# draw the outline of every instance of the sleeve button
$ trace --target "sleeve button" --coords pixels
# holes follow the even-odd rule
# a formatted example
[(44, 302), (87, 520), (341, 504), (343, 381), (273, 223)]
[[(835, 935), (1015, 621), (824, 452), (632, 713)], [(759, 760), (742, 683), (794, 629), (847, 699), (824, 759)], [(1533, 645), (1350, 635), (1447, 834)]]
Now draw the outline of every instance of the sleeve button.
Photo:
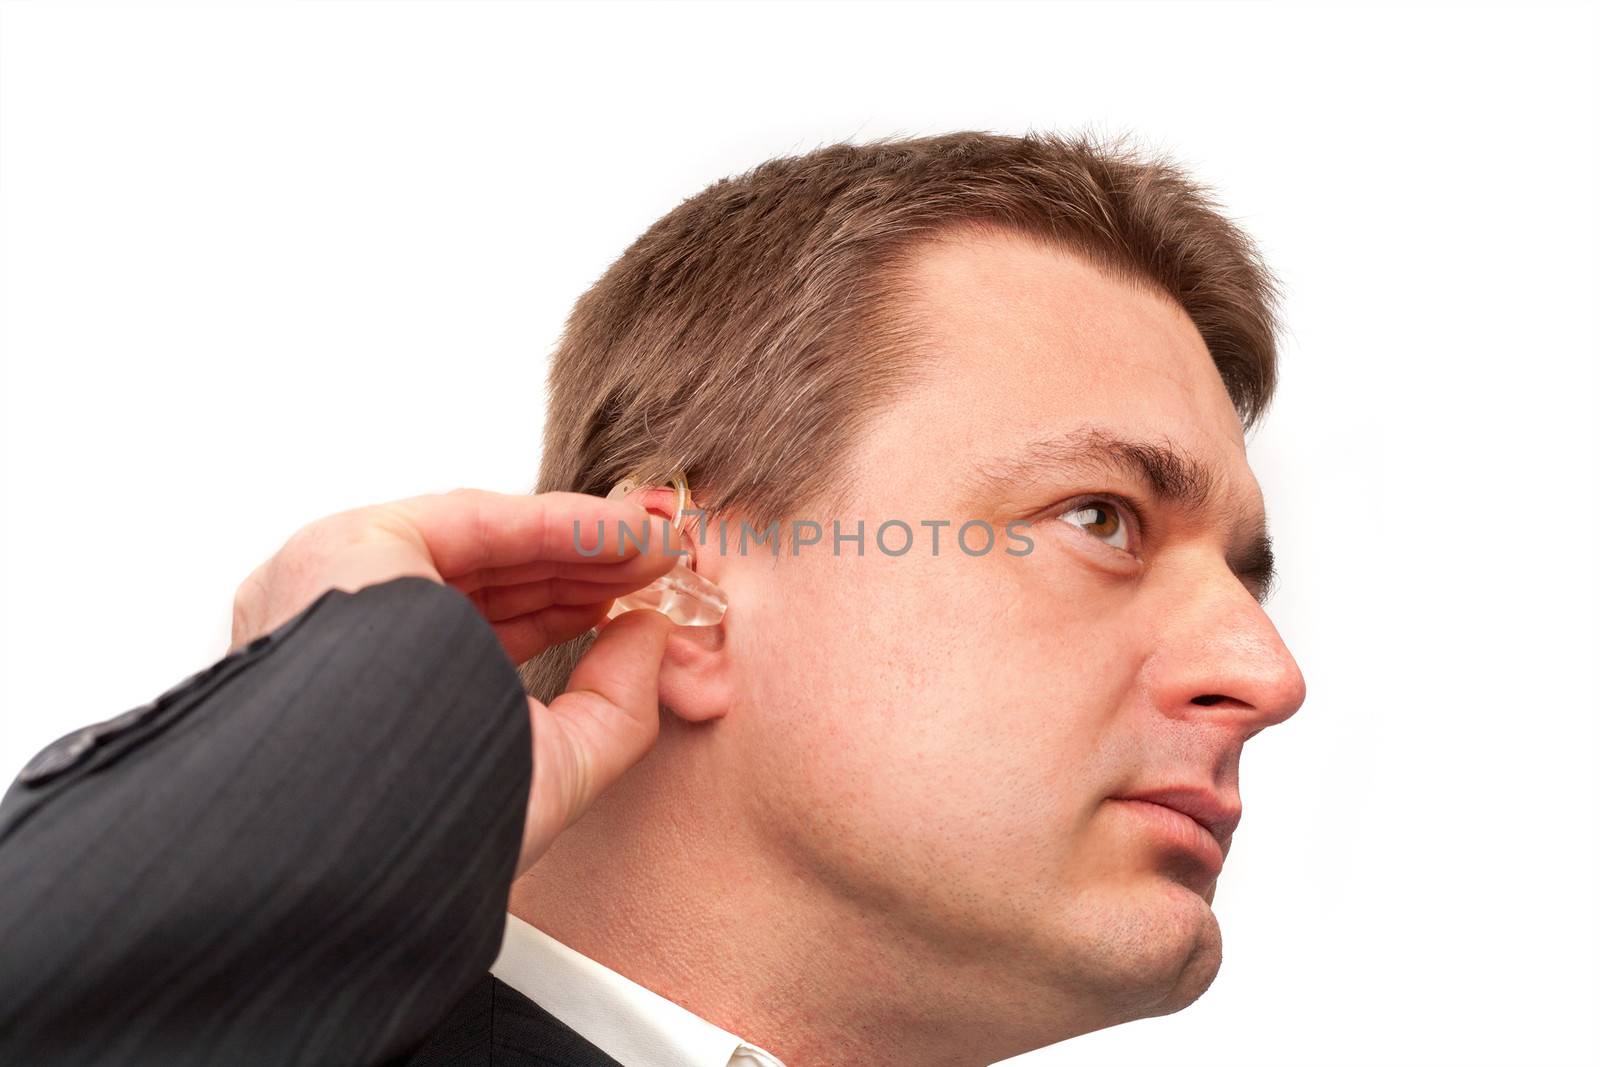
[(26, 765), (18, 776), (18, 780), (24, 785), (30, 786), (39, 784), (75, 766), (93, 749), (97, 738), (97, 727), (89, 726), (58, 739), (39, 753)]

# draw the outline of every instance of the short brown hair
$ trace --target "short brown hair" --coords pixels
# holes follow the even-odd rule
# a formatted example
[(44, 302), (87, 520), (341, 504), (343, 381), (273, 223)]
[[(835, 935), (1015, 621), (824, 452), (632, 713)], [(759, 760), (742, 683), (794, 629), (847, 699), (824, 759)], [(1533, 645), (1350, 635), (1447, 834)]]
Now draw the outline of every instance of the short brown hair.
[[(839, 144), (764, 163), (688, 198), (647, 230), (575, 304), (552, 360), (539, 491), (569, 490), (603, 495), (628, 472), (653, 478), (682, 469), (702, 509), (764, 525), (826, 500), (831, 478), (863, 421), (887, 402), (917, 368), (917, 331), (899, 269), (921, 243), (967, 226), (998, 227), (1064, 246), (1129, 281), (1170, 295), (1193, 320), (1247, 429), (1270, 402), (1276, 378), (1277, 286), (1250, 239), (1221, 213), (1210, 192), (1165, 158), (1144, 157), (1121, 138), (961, 132), (922, 138)], [(541, 653), (522, 668), (525, 687), (543, 701), (560, 692), (587, 639)]]

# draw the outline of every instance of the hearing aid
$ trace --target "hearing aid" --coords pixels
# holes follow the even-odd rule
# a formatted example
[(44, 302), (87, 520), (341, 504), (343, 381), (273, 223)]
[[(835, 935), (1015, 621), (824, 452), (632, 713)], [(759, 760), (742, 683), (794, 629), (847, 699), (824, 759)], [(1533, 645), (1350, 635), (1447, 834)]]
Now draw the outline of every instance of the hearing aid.
[[(727, 595), (718, 586), (694, 572), (688, 563), (688, 554), (677, 558), (671, 571), (640, 589), (616, 599), (606, 617), (613, 618), (630, 610), (647, 609), (658, 611), (680, 626), (713, 626), (721, 621), (727, 609)], [(683, 534), (685, 513), (692, 505), (686, 478), (681, 472), (674, 472), (667, 481), (676, 491), (676, 505), (671, 525)], [(649, 488), (630, 476), (619, 481), (607, 495), (607, 499), (625, 500)]]

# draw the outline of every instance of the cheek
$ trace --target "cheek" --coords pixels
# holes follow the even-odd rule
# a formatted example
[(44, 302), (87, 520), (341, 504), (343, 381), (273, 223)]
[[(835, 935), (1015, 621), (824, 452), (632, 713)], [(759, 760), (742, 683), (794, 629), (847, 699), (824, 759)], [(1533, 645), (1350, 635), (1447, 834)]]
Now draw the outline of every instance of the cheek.
[(1093, 765), (1115, 702), (1103, 650), (1076, 655), (1057, 608), (1016, 580), (999, 560), (870, 556), (766, 561), (759, 596), (745, 597), (739, 628), (729, 627), (741, 673), (736, 718), (741, 755), (751, 770), (753, 814), (785, 849), (804, 852), (838, 877), (877, 878), (879, 890), (928, 893), (928, 885), (1014, 878), (1022, 871), (1054, 881), (1068, 861), (1075, 827), (1085, 821), (1098, 775)]

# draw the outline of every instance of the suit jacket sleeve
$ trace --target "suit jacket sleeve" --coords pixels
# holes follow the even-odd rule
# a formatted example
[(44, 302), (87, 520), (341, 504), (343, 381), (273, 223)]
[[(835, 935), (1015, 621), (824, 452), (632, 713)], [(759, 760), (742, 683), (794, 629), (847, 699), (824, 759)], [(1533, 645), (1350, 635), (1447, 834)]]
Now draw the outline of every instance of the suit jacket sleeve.
[(460, 592), (420, 578), (401, 578), (351, 594), (332, 590), (278, 630), (225, 657), (149, 704), (64, 738), (35, 758), (0, 803), (0, 1064), (370, 1064), (405, 1055), (483, 976), (498, 950), (531, 780), (532, 748), (527, 706), (516, 672), (487, 623)]

